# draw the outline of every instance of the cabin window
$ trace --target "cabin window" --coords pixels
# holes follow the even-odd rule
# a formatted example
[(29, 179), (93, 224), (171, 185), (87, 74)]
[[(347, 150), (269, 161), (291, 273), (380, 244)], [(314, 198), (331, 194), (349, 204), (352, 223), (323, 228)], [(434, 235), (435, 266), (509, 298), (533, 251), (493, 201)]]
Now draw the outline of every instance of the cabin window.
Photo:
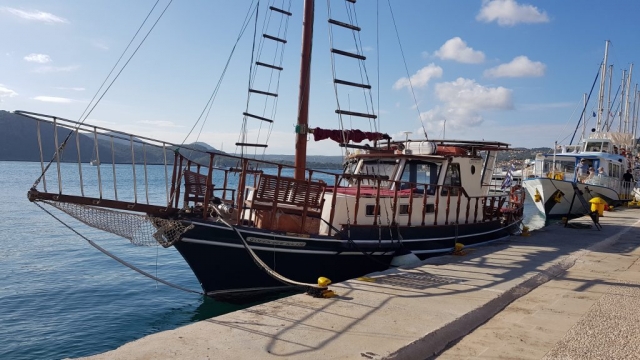
[(471, 165), (470, 171), (472, 175), (474, 175), (476, 170), (475, 165)]
[(551, 171), (569, 173), (574, 173), (575, 171), (576, 164), (574, 159), (568, 160), (561, 160), (557, 159), (555, 163), (555, 169), (553, 165), (553, 161), (545, 161), (544, 166), (544, 171), (545, 175)]
[(417, 193), (423, 193), (426, 186), (428, 195), (434, 195), (436, 186), (438, 182), (438, 176), (441, 165), (435, 163), (420, 161), (407, 161), (400, 179), (402, 181), (401, 185), (401, 189), (407, 189), (411, 187), (410, 183), (417, 184), (415, 187)]
[[(363, 164), (360, 170), (359, 174), (364, 175), (375, 175), (391, 179), (395, 173), (397, 165), (396, 161), (390, 162), (385, 162), (378, 160), (370, 160), (368, 161), (363, 161)], [(362, 185), (378, 186), (377, 180), (370, 179), (366, 180), (366, 179), (362, 181)], [(381, 182), (381, 186), (388, 186), (388, 182), (386, 181)]]
[(434, 213), (435, 211), (435, 205), (433, 204), (426, 204), (425, 209), (425, 213)]
[(408, 215), (409, 213), (409, 205), (407, 204), (400, 204), (399, 207), (399, 215)]
[(621, 170), (621, 166), (618, 164), (609, 162), (609, 175), (610, 177), (621, 178), (622, 176)]
[[(365, 212), (366, 216), (374, 216), (375, 206), (376, 205), (366, 205)], [(380, 207), (378, 207), (378, 210), (376, 215), (380, 216)]]
[(589, 143), (588, 141), (585, 147), (585, 151), (592, 152), (600, 152), (602, 147), (602, 142), (598, 141), (590, 141)]
[[(461, 186), (460, 164), (456, 163), (450, 163), (447, 170), (443, 184), (444, 186), (442, 190), (441, 195), (445, 196), (448, 195), (454, 196), (458, 196), (459, 192), (459, 188), (457, 188)], [(452, 186), (455, 188), (449, 188), (446, 186)]]
[(344, 169), (344, 173), (349, 174), (353, 174), (356, 172), (357, 164), (358, 166), (358, 161), (354, 159), (348, 159), (343, 165)]

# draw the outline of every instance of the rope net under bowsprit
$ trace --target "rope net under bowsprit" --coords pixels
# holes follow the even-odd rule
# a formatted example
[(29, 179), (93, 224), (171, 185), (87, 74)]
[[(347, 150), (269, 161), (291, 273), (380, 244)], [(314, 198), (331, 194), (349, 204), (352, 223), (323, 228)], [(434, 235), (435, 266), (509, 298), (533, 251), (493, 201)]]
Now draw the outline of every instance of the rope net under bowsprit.
[(179, 240), (183, 233), (192, 228), (194, 225), (185, 225), (182, 221), (165, 219), (122, 211), (113, 210), (84, 205), (43, 200), (43, 202), (58, 209), (72, 217), (89, 226), (120, 236), (129, 240), (132, 244), (140, 246), (154, 246), (159, 244), (165, 247), (169, 247)]

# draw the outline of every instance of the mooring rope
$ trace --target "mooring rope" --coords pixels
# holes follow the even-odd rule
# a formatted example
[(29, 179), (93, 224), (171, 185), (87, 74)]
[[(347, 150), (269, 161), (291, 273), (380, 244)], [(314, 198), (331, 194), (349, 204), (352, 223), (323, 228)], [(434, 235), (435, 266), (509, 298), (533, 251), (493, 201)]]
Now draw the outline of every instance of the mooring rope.
[(275, 279), (285, 284), (295, 286), (305, 287), (310, 289), (323, 290), (327, 289), (327, 287), (323, 287), (316, 284), (306, 283), (296, 281), (288, 278), (280, 274), (271, 268), (258, 257), (255, 253), (250, 247), (246, 241), (244, 237), (238, 229), (223, 219), (218, 209), (214, 207), (214, 208), (218, 214), (218, 220), (229, 227), (234, 230), (239, 237), (244, 247), (257, 265), (262, 269), (269, 275)]
[(123, 265), (138, 273), (170, 287), (190, 293), (204, 295), (204, 292), (192, 290), (172, 283), (157, 277), (121, 259), (100, 246), (76, 230), (45, 208), (36, 202), (33, 203), (63, 225), (86, 241), (92, 246), (106, 255)]

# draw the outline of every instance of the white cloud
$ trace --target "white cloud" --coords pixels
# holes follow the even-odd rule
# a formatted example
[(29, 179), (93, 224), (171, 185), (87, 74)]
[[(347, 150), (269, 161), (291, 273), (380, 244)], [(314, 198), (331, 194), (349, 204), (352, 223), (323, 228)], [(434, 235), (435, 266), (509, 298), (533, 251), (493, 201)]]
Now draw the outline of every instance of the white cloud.
[(31, 72), (40, 73), (44, 73), (65, 72), (70, 72), (75, 70), (79, 68), (79, 66), (77, 65), (74, 65), (70, 66), (59, 67), (49, 66), (42, 66), (35, 69)]
[(3, 7), (2, 10), (24, 19), (29, 20), (39, 21), (47, 23), (68, 23), (68, 20), (54, 15), (50, 13), (39, 11), (26, 11), (18, 9), (6, 7)]
[(497, 109), (509, 109), (513, 108), (512, 99), (512, 90), (501, 87), (491, 88), (480, 85), (473, 80), (469, 79), (458, 78), (456, 81), (437, 84), (435, 90), (439, 99), (453, 107), (478, 110)]
[(435, 88), (436, 94), (442, 103), (430, 110), (419, 114), (428, 131), (433, 132), (433, 131), (440, 132), (446, 120), (446, 128), (452, 130), (459, 130), (478, 126), (484, 121), (480, 111), (491, 110), (507, 110), (513, 108), (512, 95), (512, 90), (501, 87), (489, 87), (483, 86), (470, 79), (458, 78), (456, 81), (437, 84)]
[(160, 127), (169, 128), (167, 127), (173, 128), (182, 127), (184, 126), (178, 125), (170, 121), (162, 120), (141, 120), (143, 121), (138, 121), (138, 123), (146, 125), (150, 125)]
[(8, 88), (1, 84), (0, 85), (0, 100), (3, 98), (7, 97), (9, 98), (17, 96), (18, 94), (14, 91)]
[(435, 52), (435, 56), (436, 56), (443, 60), (453, 60), (462, 63), (480, 63), (484, 61), (485, 57), (484, 53), (480, 51), (477, 51), (470, 47), (459, 37), (455, 37), (448, 40)]
[(496, 21), (501, 26), (512, 26), (521, 23), (542, 23), (549, 22), (549, 19), (545, 11), (540, 11), (536, 6), (525, 4), (519, 4), (514, 0), (484, 0), (483, 5), (479, 13), (476, 17), (477, 21), (490, 22)]
[(55, 87), (57, 88), (55, 89), (64, 90), (82, 91), (83, 91), (87, 90), (86, 89), (82, 87)]
[(438, 78), (442, 77), (443, 69), (432, 63), (427, 66), (419, 70), (413, 75), (408, 79), (404, 77), (396, 81), (392, 88), (398, 90), (405, 87), (409, 88), (411, 86), (418, 88), (425, 87), (432, 78)]
[(542, 77), (545, 73), (546, 65), (541, 62), (535, 62), (530, 60), (525, 56), (518, 56), (509, 63), (499, 65), (499, 66), (489, 69), (484, 72), (484, 76), (492, 78), (509, 77), (515, 78), (520, 77)]
[(70, 103), (75, 102), (75, 100), (67, 98), (58, 97), (44, 96), (37, 96), (32, 99), (44, 102), (59, 103)]
[(34, 62), (44, 64), (52, 61), (49, 55), (32, 53), (24, 57), (23, 59), (28, 62)]
[(108, 45), (104, 42), (99, 40), (93, 40), (91, 43), (91, 45), (98, 49), (103, 50), (109, 50), (109, 49)]

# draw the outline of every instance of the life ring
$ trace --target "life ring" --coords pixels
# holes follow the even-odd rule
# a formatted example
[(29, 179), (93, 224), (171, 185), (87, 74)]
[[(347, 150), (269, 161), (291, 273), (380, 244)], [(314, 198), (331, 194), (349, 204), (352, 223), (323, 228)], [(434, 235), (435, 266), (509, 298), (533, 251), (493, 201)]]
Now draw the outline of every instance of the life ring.
[(521, 203), (522, 187), (521, 185), (513, 185), (510, 190), (510, 203), (515, 204), (519, 204)]

